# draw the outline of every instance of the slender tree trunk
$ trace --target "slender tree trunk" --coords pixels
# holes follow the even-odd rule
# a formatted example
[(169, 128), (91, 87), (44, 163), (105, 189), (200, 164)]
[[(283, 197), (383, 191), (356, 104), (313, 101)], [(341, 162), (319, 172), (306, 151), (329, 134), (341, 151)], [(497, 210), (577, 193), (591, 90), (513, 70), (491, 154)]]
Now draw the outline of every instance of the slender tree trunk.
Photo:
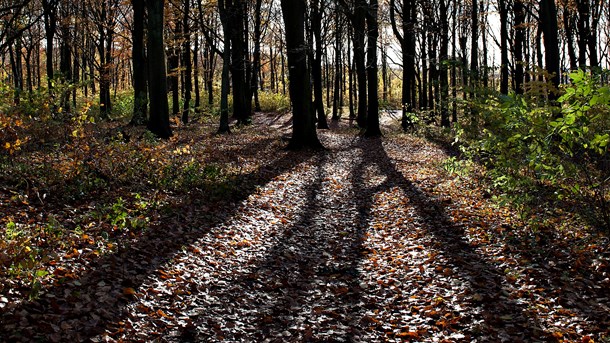
[(260, 101), (259, 100), (258, 95), (259, 75), (261, 67), (261, 52), (260, 54), (261, 46), (261, 24), (262, 26), (261, 14), (262, 0), (256, 0), (255, 4), (254, 15), (254, 46), (252, 67), (251, 84), (250, 94), (254, 96), (255, 104), (255, 111), (261, 111)]
[(52, 79), (54, 76), (53, 57), (54, 39), (57, 23), (57, 10), (58, 0), (42, 0), (43, 9), (43, 13), (45, 30), (46, 46), (46, 70), (48, 82), (48, 87), (50, 93), (52, 89)]
[(200, 37), (196, 34), (194, 42), (193, 58), (193, 62), (194, 70), (193, 68), (194, 84), (195, 100), (194, 107), (196, 113), (201, 113), (201, 106), (200, 73), (199, 75), (200, 69), (199, 63), (200, 45)]
[(172, 136), (172, 131), (170, 126), (168, 101), (167, 96), (167, 77), (165, 57), (164, 32), (164, 0), (147, 0), (146, 5), (148, 13), (148, 39), (147, 43), (149, 62), (149, 82), (150, 115), (148, 123), (148, 129), (161, 138), (168, 138)]
[(539, 4), (540, 8), (540, 23), (544, 37), (545, 59), (545, 66), (546, 70), (549, 75), (551, 84), (554, 88), (549, 90), (549, 101), (554, 102), (558, 97), (557, 93), (560, 82), (559, 48), (558, 37), (557, 13), (554, 0), (540, 0)]
[(314, 50), (311, 55), (313, 56), (311, 63), (312, 71), (314, 94), (314, 104), (317, 120), (317, 127), (320, 129), (328, 129), (328, 125), (324, 108), (322, 77), (322, 58), (324, 54), (322, 43), (322, 30), (321, 26), (323, 13), (321, 9), (325, 4), (325, 0), (311, 0), (311, 16), (310, 20), (311, 24), (311, 29), (314, 40)]
[(189, 121), (189, 114), (191, 106), (192, 88), (192, 69), (191, 46), (191, 36), (189, 19), (190, 9), (190, 4), (191, 0), (184, 0), (183, 29), (183, 43), (182, 52), (184, 73), (183, 71), (184, 83), (184, 100), (182, 116), (182, 122), (186, 125)]
[(448, 68), (447, 63), (449, 59), (448, 53), (449, 37), (449, 19), (447, 11), (448, 11), (446, 0), (440, 0), (440, 18), (441, 22), (440, 47), (440, 74), (439, 78), (440, 92), (441, 92), (439, 100), (440, 100), (441, 119), (441, 126), (446, 127), (450, 127), (449, 110), (449, 103)]
[(220, 115), (220, 124), (217, 133), (221, 134), (230, 133), (229, 118), (228, 97), (230, 85), (230, 70), (231, 48), (231, 40), (228, 38), (231, 30), (230, 25), (229, 11), (228, 4), (231, 0), (218, 0), (218, 6), (222, 25), (225, 38), (222, 57), (223, 63), (221, 81)]
[(366, 13), (367, 33), (367, 68), (368, 90), (368, 106), (365, 136), (370, 137), (374, 137), (381, 136), (379, 117), (378, 77), (377, 43), (379, 34), (378, 21), (378, 0), (370, 0), (368, 11)]
[(422, 31), (421, 40), (421, 44), (420, 48), (421, 54), (421, 63), (422, 67), (421, 78), (420, 101), (420, 110), (426, 110), (429, 108), (428, 97), (429, 94), (428, 89), (428, 58), (427, 37), (427, 33)]
[(524, 90), (523, 88), (524, 78), (524, 66), (526, 62), (523, 57), (523, 53), (525, 41), (525, 8), (523, 2), (525, 0), (515, 0), (514, 5), (514, 27), (515, 33), (514, 48), (515, 70), (515, 75), (514, 79), (515, 81), (514, 88), (516, 94), (523, 94)]
[(349, 119), (352, 120), (356, 118), (356, 113), (354, 107), (355, 88), (354, 81), (354, 63), (351, 52), (351, 30), (348, 26), (347, 52), (348, 73), (349, 79), (348, 85), (349, 93)]
[(356, 64), (356, 68), (358, 91), (357, 122), (358, 126), (362, 128), (366, 128), (367, 106), (367, 72), (365, 60), (365, 55), (366, 19), (365, 17), (367, 9), (366, 3), (362, 4), (362, 0), (358, 0), (360, 4), (355, 8), (352, 20), (352, 24), (354, 29), (354, 53)]
[(143, 125), (146, 121), (148, 114), (148, 99), (147, 94), (148, 90), (147, 85), (148, 77), (147, 64), (144, 41), (145, 13), (145, 0), (132, 0), (133, 13), (134, 19), (132, 35), (133, 87), (134, 89), (134, 103), (133, 114), (131, 124), (136, 125)]
[(335, 15), (336, 22), (335, 37), (335, 59), (334, 63), (335, 69), (334, 76), (333, 109), (332, 120), (338, 121), (340, 117), (341, 82), (342, 74), (342, 61), (341, 63), (342, 55), (342, 43), (343, 29), (338, 6)]
[[(479, 85), (478, 51), (479, 21), (478, 0), (472, 0), (471, 19), (471, 49), (470, 72), (470, 98), (473, 99), (476, 97), (476, 92)], [(474, 119), (476, 112), (473, 107), (471, 113)]]
[(506, 4), (506, 0), (499, 0), (500, 24), (500, 48), (501, 52), (500, 71), (500, 93), (504, 94), (508, 94), (509, 84), (509, 73), (508, 66), (509, 62), (508, 57), (508, 9)]

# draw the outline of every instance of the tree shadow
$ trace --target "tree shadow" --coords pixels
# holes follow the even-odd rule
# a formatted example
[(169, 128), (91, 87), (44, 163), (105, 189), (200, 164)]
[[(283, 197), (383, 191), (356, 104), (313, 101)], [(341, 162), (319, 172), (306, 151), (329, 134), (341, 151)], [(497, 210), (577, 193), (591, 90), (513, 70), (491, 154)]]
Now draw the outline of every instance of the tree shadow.
[[(285, 153), (272, 158), (270, 163), (250, 172), (237, 175), (221, 182), (225, 184), (224, 192), (215, 194), (212, 198), (201, 192), (190, 192), (183, 195), (176, 203), (164, 205), (159, 211), (163, 216), (159, 225), (147, 228), (135, 241), (124, 245), (115, 253), (92, 259), (80, 276), (71, 273), (71, 280), (64, 283), (56, 281), (54, 285), (42, 291), (40, 299), (12, 304), (4, 307), (0, 316), (0, 341), (86, 341), (103, 332), (108, 325), (124, 317), (126, 306), (135, 300), (130, 292), (125, 293), (126, 288), (138, 290), (148, 276), (152, 275), (178, 252), (198, 239), (208, 234), (211, 228), (224, 222), (238, 210), (238, 203), (256, 191), (258, 187), (291, 170), (312, 157), (309, 153)], [(193, 206), (199, 206), (200, 210), (193, 213)], [(269, 143), (263, 140), (257, 144)], [(63, 275), (57, 274), (56, 279)]]
[[(515, 295), (520, 291), (512, 286), (503, 268), (486, 259), (469, 240), (465, 227), (450, 217), (444, 204), (421, 189), (398, 170), (379, 139), (367, 139), (367, 147), (376, 158), (375, 162), (386, 175), (390, 184), (399, 185), (407, 195), (418, 216), (424, 219), (422, 227), (436, 242), (443, 255), (457, 270), (456, 277), (468, 283), (473, 295), (472, 305), (480, 310), (479, 315), (486, 325), (477, 329), (491, 340), (502, 340), (521, 341), (535, 339), (556, 339), (551, 332), (545, 332), (535, 311)], [(565, 264), (552, 268), (538, 269), (539, 264), (548, 265), (556, 254), (551, 237), (543, 238), (538, 246), (532, 246), (515, 238), (511, 243), (506, 244), (505, 253), (522, 260), (529, 260), (528, 267), (542, 273), (533, 273), (527, 276), (540, 280), (539, 285), (544, 288), (542, 295), (551, 298), (558, 298), (564, 308), (580, 313), (584, 317), (588, 317), (592, 314), (599, 316), (599, 323), (608, 323), (609, 316), (606, 305), (594, 302), (600, 299), (608, 299), (608, 288), (594, 286), (592, 282), (580, 282), (575, 284), (574, 280), (588, 279), (587, 271), (579, 270), (577, 266)], [(581, 308), (586, 307), (586, 311)]]
[[(328, 169), (330, 158), (336, 158), (333, 152), (323, 151), (317, 154), (312, 179), (307, 182), (299, 192), (304, 198), (295, 221), (281, 228), (281, 234), (275, 238), (274, 243), (260, 259), (247, 263), (253, 265), (251, 273), (239, 275), (230, 282), (232, 287), (199, 290), (199, 293), (210, 292), (211, 296), (218, 297), (223, 305), (222, 311), (205, 311), (197, 314), (196, 333), (184, 329), (179, 335), (179, 341), (245, 340), (254, 341), (351, 341), (358, 336), (356, 321), (361, 310), (359, 295), (362, 291), (360, 287), (360, 264), (363, 236), (366, 227), (371, 197), (363, 196), (356, 198), (354, 194), (362, 191), (348, 184), (360, 184), (359, 180), (343, 180), (341, 175), (334, 175), (332, 169)], [(348, 171), (350, 178), (361, 173)], [(362, 168), (361, 162), (355, 168)], [(345, 194), (348, 202), (344, 202)]]

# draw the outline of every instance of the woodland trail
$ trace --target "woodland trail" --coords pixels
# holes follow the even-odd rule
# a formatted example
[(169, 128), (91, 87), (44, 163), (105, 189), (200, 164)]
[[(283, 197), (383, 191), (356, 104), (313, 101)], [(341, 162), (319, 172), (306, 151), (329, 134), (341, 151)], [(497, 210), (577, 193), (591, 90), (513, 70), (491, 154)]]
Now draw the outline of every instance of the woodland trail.
[[(273, 131), (271, 139), (254, 142), (265, 154), (249, 156), (231, 148), (225, 154), (239, 155), (244, 165), (239, 177), (239, 191), (210, 204), (188, 198), (170, 204), (153, 228), (118, 251), (86, 265), (73, 282), (48, 287), (39, 300), (21, 302), (3, 309), (0, 340), (13, 341), (115, 341), (206, 342), (210, 341), (287, 342), (374, 342), (397, 341), (474, 342), (609, 341), (609, 309), (607, 265), (601, 269), (578, 268), (594, 261), (577, 261), (573, 251), (561, 244), (560, 238), (541, 232), (536, 240), (520, 236), (517, 221), (508, 209), (494, 207), (475, 180), (448, 175), (440, 166), (448, 153), (433, 143), (399, 133), (376, 139), (361, 138), (345, 127), (319, 133), (327, 151), (294, 153), (277, 150), (285, 122), (264, 121)], [(259, 169), (249, 170), (247, 160), (265, 159)], [(248, 141), (247, 135), (238, 133), (222, 140)]]

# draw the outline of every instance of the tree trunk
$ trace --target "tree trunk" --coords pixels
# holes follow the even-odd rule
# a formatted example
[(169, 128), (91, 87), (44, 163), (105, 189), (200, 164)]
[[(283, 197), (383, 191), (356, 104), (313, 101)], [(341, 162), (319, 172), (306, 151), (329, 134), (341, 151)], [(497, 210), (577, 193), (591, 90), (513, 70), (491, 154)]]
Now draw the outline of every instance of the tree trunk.
[(182, 116), (182, 122), (186, 125), (189, 121), (189, 114), (191, 105), (192, 89), (192, 69), (191, 46), (191, 36), (189, 19), (190, 9), (190, 4), (191, 0), (184, 0), (183, 29), (183, 45), (182, 50), (184, 74), (183, 73), (184, 81), (184, 100)]
[(540, 8), (540, 23), (544, 37), (545, 59), (545, 66), (546, 70), (549, 75), (551, 84), (553, 88), (549, 90), (549, 101), (554, 102), (558, 97), (557, 93), (560, 82), (560, 65), (558, 56), (560, 56), (559, 51), (558, 35), (557, 14), (556, 8), (554, 0), (540, 0), (539, 4)]
[(148, 12), (148, 39), (147, 43), (149, 62), (149, 82), (150, 115), (148, 123), (148, 129), (161, 138), (168, 138), (172, 136), (172, 132), (169, 119), (169, 109), (167, 95), (167, 77), (165, 55), (164, 34), (164, 9), (165, 5), (164, 0), (147, 0), (146, 5)]
[(311, 88), (307, 63), (307, 54), (304, 48), (307, 46), (305, 40), (305, 23), (306, 5), (305, 0), (282, 0), (281, 5), (285, 26), (286, 44), (288, 60), (290, 84), (290, 96), (293, 107), (293, 119), (292, 136), (289, 145), (289, 149), (295, 149), (310, 148), (319, 149), (323, 147), (317, 136), (315, 125), (315, 118), (312, 105), (311, 92)]
[(328, 125), (324, 108), (322, 80), (322, 57), (324, 53), (322, 45), (322, 36), (321, 25), (323, 12), (320, 10), (324, 5), (325, 0), (311, 0), (311, 29), (315, 42), (314, 51), (311, 55), (315, 54), (311, 62), (314, 93), (314, 107), (317, 119), (317, 127), (320, 129), (328, 129)]
[(254, 49), (253, 54), (252, 71), (250, 81), (250, 96), (254, 95), (255, 105), (255, 111), (261, 111), (261, 108), (258, 96), (258, 88), (259, 74), (261, 67), (261, 52), (260, 54), (261, 46), (261, 24), (262, 26), (261, 14), (262, 0), (256, 0), (255, 4), (254, 15)]
[(515, 32), (514, 47), (514, 54), (515, 64), (514, 89), (516, 94), (523, 94), (524, 90), (523, 88), (524, 78), (524, 66), (526, 62), (523, 57), (523, 53), (525, 41), (525, 8), (523, 2), (525, 0), (515, 0), (514, 7), (514, 28)]
[(500, 71), (500, 94), (508, 94), (509, 84), (509, 73), (508, 66), (509, 62), (508, 57), (508, 9), (506, 4), (506, 0), (499, 0), (500, 24), (500, 48), (501, 52)]
[(57, 21), (57, 10), (58, 0), (42, 0), (43, 9), (44, 23), (45, 28), (46, 48), (46, 71), (48, 80), (48, 84), (49, 92), (53, 89), (52, 80), (54, 76), (53, 57), (54, 40), (54, 36), (56, 31)]
[[(237, 120), (238, 125), (244, 125), (249, 123), (250, 119), (250, 107), (247, 103), (249, 99), (247, 89), (249, 85), (246, 81), (246, 47), (244, 27), (245, 15), (245, 4), (244, 0), (233, 0), (232, 7), (226, 7), (229, 15), (230, 31), (229, 37), (231, 41), (231, 70), (233, 89), (233, 115)], [(231, 1), (226, 2), (231, 4)]]
[(223, 63), (221, 81), (220, 115), (220, 124), (217, 133), (221, 134), (230, 133), (229, 118), (228, 97), (230, 85), (230, 70), (231, 48), (231, 41), (228, 39), (230, 30), (230, 21), (227, 4), (230, 0), (218, 0), (218, 6), (222, 25), (225, 38), (222, 57)]
[(378, 79), (378, 69), (377, 46), (377, 42), (379, 34), (378, 21), (378, 0), (370, 0), (368, 11), (366, 13), (367, 33), (367, 68), (368, 90), (368, 106), (365, 136), (370, 137), (374, 137), (381, 136), (379, 117)]
[(148, 79), (147, 74), (147, 63), (144, 42), (145, 8), (145, 0), (132, 0), (134, 21), (132, 35), (133, 86), (134, 90), (134, 103), (133, 114), (131, 124), (136, 125), (143, 125), (146, 121), (148, 114), (148, 110), (147, 83)]
[(446, 0), (440, 0), (440, 18), (441, 22), (440, 47), (440, 73), (439, 77), (440, 93), (441, 125), (443, 127), (450, 127), (449, 110), (449, 96), (448, 73), (448, 67), (447, 63), (449, 59), (448, 53), (449, 37), (449, 25), (447, 11), (448, 10)]

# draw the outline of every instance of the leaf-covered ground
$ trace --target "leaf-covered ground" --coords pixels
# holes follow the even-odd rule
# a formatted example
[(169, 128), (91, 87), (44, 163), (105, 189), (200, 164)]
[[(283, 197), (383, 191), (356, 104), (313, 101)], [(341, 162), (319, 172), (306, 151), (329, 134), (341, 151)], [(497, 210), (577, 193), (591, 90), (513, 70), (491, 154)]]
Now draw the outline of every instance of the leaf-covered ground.
[(74, 140), (70, 146), (25, 150), (12, 161), (13, 172), (24, 162), (23, 176), (2, 174), (0, 189), (1, 226), (4, 231), (0, 269), (0, 341), (194, 342), (211, 341), (295, 342), (308, 341), (366, 342), (395, 341), (466, 342), (610, 342), (610, 253), (607, 235), (578, 226), (571, 230), (564, 225), (525, 226), (510, 209), (494, 205), (481, 178), (447, 174), (441, 166), (449, 154), (441, 146), (413, 136), (390, 132), (381, 139), (360, 138), (346, 121), (318, 134), (328, 150), (320, 152), (285, 152), (288, 117), (258, 115), (254, 127), (240, 129), (230, 136), (212, 136), (214, 126), (197, 124), (179, 128), (170, 142), (152, 141), (136, 130), (111, 137)]

